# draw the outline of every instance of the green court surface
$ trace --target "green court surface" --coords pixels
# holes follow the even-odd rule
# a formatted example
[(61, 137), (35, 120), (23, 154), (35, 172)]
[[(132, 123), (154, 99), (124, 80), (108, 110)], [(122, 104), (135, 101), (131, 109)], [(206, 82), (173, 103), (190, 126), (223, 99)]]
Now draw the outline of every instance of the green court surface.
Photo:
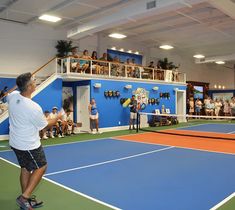
[(235, 208), (235, 197), (234, 197), (231, 199), (222, 206), (217, 209), (219, 210), (234, 210)]
[[(42, 181), (36, 190), (34, 194), (39, 196), (38, 197), (45, 202), (45, 204), (42, 209), (45, 210), (76, 210), (80, 209), (85, 210), (111, 210), (107, 207), (90, 200), (56, 185), (45, 180)], [(19, 168), (16, 167), (0, 159), (1, 176), (0, 183), (0, 209), (5, 210), (19, 210), (16, 204), (15, 199), (20, 193), (19, 178)]]
[[(45, 204), (42, 209), (47, 210), (65, 210), (79, 210), (77, 209), (86, 210), (107, 210), (112, 209), (75, 193), (54, 184), (44, 179), (42, 181), (34, 193), (39, 199), (44, 201)], [(19, 168), (4, 161), (0, 159), (0, 176), (1, 174), (0, 183), (0, 209), (5, 210), (16, 210), (20, 209), (16, 206), (15, 198), (20, 194), (19, 175)], [(95, 139), (105, 138), (123, 135), (135, 134), (137, 132), (134, 130), (125, 130), (121, 131), (106, 132), (101, 134), (91, 135), (93, 134), (80, 134), (63, 138), (59, 138), (44, 140), (42, 142), (43, 145), (49, 145), (88, 140)], [(222, 206), (217, 209), (219, 210), (235, 210), (235, 197), (232, 198)], [(0, 141), (0, 150), (9, 149), (8, 145), (8, 141)], [(163, 126), (156, 129), (167, 129), (171, 128), (171, 126)], [(187, 125), (183, 123), (178, 125), (176, 125), (179, 127)]]

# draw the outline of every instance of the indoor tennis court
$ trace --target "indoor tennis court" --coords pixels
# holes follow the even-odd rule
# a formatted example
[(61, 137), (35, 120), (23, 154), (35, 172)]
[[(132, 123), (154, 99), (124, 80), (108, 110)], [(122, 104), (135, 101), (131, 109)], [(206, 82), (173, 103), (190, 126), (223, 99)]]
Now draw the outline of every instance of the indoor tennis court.
[(40, 208), (44, 210), (235, 210), (235, 47), (235, 0), (0, 0), (0, 210), (32, 210)]
[[(38, 190), (39, 191), (46, 187), (46, 191), (53, 192), (53, 188), (61, 188), (74, 196), (80, 197), (82, 202), (78, 204), (80, 208), (87, 209), (91, 209), (95, 206), (95, 209), (134, 209), (138, 210), (147, 209), (193, 209), (232, 209), (228, 207), (234, 204), (233, 194), (235, 186), (233, 180), (235, 173), (233, 165), (235, 158), (235, 144), (230, 140), (215, 140), (204, 138), (178, 136), (178, 140), (172, 135), (150, 132), (146, 132), (137, 134), (133, 133), (117, 137), (96, 139), (80, 142), (76, 142), (45, 146), (45, 150), (47, 157), (49, 167)], [(17, 162), (16, 158), (12, 151), (0, 151), (1, 164), (5, 165), (6, 170), (16, 170)], [(56, 194), (47, 194), (45, 199), (47, 204), (43, 209), (49, 209), (51, 200)], [(218, 126), (218, 124), (205, 124), (206, 131), (212, 131), (213, 126)], [(215, 208), (220, 203), (230, 195), (231, 199)], [(192, 125), (191, 129), (200, 131), (202, 124), (197, 127)], [(219, 132), (224, 133), (229, 131), (221, 129)], [(77, 203), (72, 200), (71, 206)], [(12, 177), (5, 177), (8, 181)], [(181, 130), (186, 127), (176, 129)], [(186, 130), (190, 129), (188, 126)]]

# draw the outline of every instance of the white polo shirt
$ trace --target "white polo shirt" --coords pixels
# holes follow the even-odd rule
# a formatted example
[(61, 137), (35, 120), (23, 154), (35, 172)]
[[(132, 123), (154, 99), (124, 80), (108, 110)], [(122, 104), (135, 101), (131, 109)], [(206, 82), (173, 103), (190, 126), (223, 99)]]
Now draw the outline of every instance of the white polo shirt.
[(48, 123), (44, 116), (43, 112), (40, 106), (32, 100), (21, 95), (19, 91), (15, 91), (8, 95), (7, 100), (9, 106), (8, 108), (9, 112), (10, 134), (9, 132), (10, 138), (9, 145), (19, 150), (32, 150), (38, 148), (41, 144), (39, 135), (39, 131), (46, 127)]

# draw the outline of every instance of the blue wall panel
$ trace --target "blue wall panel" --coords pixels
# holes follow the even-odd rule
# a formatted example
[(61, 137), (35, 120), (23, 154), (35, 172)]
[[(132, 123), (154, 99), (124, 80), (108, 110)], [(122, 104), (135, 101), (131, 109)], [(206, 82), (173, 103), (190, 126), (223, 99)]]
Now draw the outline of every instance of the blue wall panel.
[[(51, 110), (53, 106), (58, 106), (56, 107), (61, 108), (62, 106), (62, 81), (61, 79), (57, 79), (49, 85), (32, 99), (36, 102), (42, 107), (43, 111), (47, 110), (51, 111)], [(9, 133), (9, 123), (7, 118), (5, 121), (3, 121), (0, 125), (0, 135), (5, 135)]]
[[(149, 98), (160, 98), (160, 92), (170, 92), (170, 99), (162, 98), (159, 105), (148, 105), (144, 111), (145, 112), (151, 112), (156, 109), (161, 109), (162, 104), (166, 106), (164, 107), (170, 109), (171, 113), (175, 113), (175, 95), (174, 88), (178, 88), (181, 90), (185, 90), (187, 86), (182, 86), (162, 84), (150, 84), (137, 82), (119, 81), (97, 80), (91, 80), (91, 98), (95, 98), (98, 108), (100, 116), (100, 127), (109, 127), (120, 126), (129, 124), (129, 108), (123, 108), (120, 102), (120, 98), (131, 98), (132, 94), (132, 91), (138, 88), (143, 88), (149, 91)], [(105, 97), (103, 92), (108, 90), (120, 91), (121, 95), (119, 98), (115, 97)], [(94, 83), (101, 83), (101, 88), (93, 88)], [(127, 90), (124, 87), (128, 84), (132, 85), (132, 89)], [(155, 86), (159, 87), (158, 91), (151, 90)]]
[(57, 79), (49, 85), (32, 99), (36, 102), (42, 107), (43, 111), (47, 110), (50, 111), (51, 111), (53, 106), (57, 106), (60, 109), (62, 106), (62, 81), (61, 79)]

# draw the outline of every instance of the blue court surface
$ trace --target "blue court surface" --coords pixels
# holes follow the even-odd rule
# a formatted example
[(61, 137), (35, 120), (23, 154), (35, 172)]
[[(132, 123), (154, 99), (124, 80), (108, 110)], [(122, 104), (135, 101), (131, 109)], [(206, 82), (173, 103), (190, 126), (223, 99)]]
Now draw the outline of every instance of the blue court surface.
[(177, 130), (188, 130), (192, 131), (209, 132), (222, 133), (231, 134), (235, 134), (235, 123), (228, 124), (224, 124), (218, 123), (219, 124), (213, 123), (205, 123), (207, 124), (202, 124), (189, 126), (180, 128), (177, 128)]
[[(235, 159), (234, 155), (202, 151), (149, 144), (131, 142), (112, 139), (100, 139), (96, 140), (65, 144), (45, 147), (49, 167), (45, 177), (74, 191), (80, 192), (105, 203), (113, 206), (114, 209), (137, 210), (208, 210), (235, 191), (235, 169), (234, 165)], [(12, 151), (0, 152), (0, 157), (17, 164), (15, 156)]]

